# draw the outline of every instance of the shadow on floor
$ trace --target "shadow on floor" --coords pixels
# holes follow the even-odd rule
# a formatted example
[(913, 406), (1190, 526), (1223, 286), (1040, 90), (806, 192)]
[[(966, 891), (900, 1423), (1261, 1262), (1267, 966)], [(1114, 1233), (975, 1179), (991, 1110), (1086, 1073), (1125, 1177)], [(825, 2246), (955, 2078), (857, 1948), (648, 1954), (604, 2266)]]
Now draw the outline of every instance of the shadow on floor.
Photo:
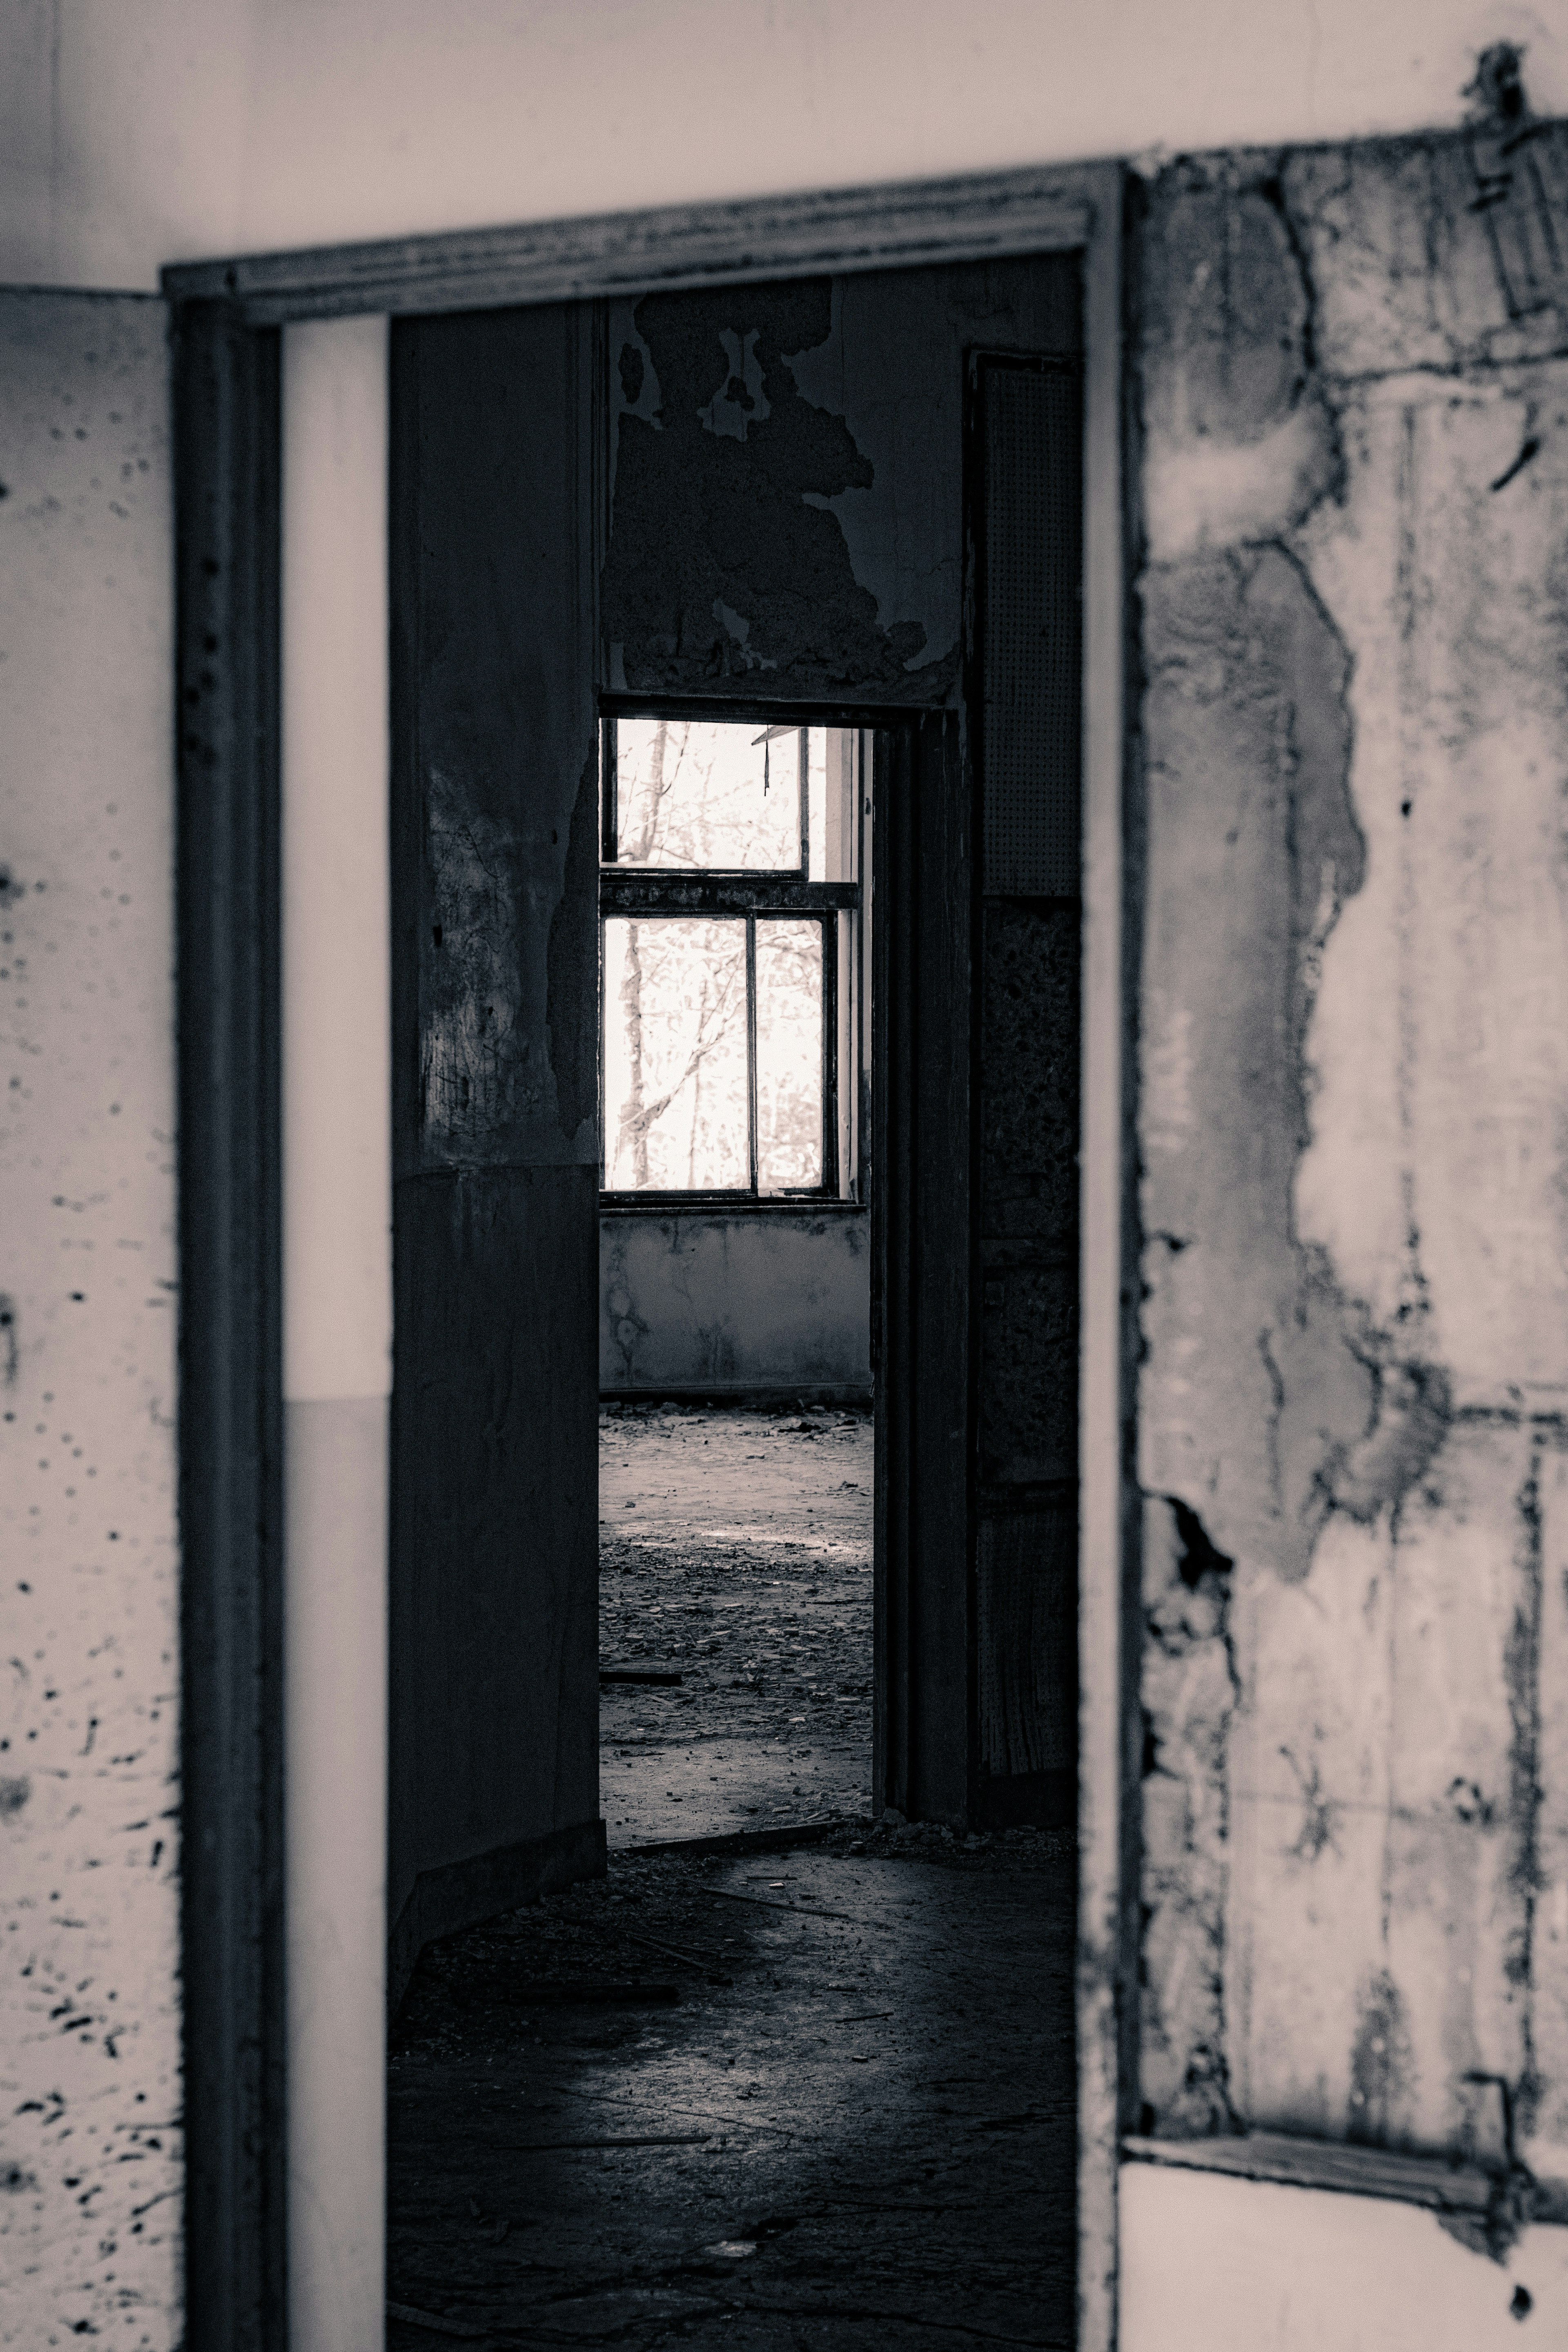
[(879, 2346), (1006, 2344), (1068, 2347), (1073, 2338), (1074, 2119), (1072, 2008), (1074, 1850), (1070, 1833), (1020, 1832), (964, 1846), (940, 1831), (879, 1829), (767, 1856), (611, 1855), (608, 1875), (434, 1947), (423, 1957), (392, 2039), (389, 2092), (388, 2352), (416, 2352), (443, 2340), (652, 2347), (689, 2340), (745, 2352), (870, 2352)]

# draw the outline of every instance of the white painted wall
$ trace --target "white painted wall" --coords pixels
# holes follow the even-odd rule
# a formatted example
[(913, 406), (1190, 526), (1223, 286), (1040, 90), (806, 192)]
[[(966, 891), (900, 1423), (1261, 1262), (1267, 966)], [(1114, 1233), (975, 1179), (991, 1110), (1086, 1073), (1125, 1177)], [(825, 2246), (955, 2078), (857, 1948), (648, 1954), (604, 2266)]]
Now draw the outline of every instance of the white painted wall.
[(1479, 2256), (1447, 2234), (1431, 2211), (1386, 2200), (1134, 2163), (1121, 2173), (1121, 2267), (1119, 2352), (1512, 2352), (1512, 2347), (1561, 2345), (1568, 2329), (1568, 2230), (1538, 2227), (1525, 2231), (1502, 2263)]
[(387, 1562), (392, 1317), (390, 908), (387, 583), (387, 322), (374, 318), (292, 326), (283, 335), (282, 1071), (286, 1898), (289, 2029), (289, 2284), (291, 2340), (303, 2352), (357, 2352), (379, 2336), (384, 2296), (387, 1751)]
[(1527, 80), (1538, 111), (1568, 113), (1568, 16), (1542, 0), (1190, 0), (1177, 8), (1142, 0), (8, 0), (0, 20), (0, 280), (151, 289), (160, 264), (175, 259), (760, 193), (1143, 152), (1362, 135), (1455, 123), (1478, 49), (1502, 37), (1527, 45)]
[(179, 2338), (180, 2061), (178, 1996), (178, 1604), (175, 1499), (175, 1248), (171, 524), (164, 311), (145, 299), (0, 295), (0, 857), (10, 879), (0, 906), (0, 2344), (32, 2350), (89, 2327), (129, 2351), (165, 2352)]

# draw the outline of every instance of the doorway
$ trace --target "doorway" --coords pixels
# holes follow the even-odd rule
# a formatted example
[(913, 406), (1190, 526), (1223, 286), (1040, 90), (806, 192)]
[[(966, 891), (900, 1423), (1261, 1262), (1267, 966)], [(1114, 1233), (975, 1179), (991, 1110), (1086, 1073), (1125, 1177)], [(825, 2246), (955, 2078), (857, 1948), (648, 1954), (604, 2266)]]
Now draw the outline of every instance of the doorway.
[(871, 1771), (873, 1442), (871, 1433), (869, 1132), (870, 734), (768, 716), (636, 715), (629, 708), (601, 720), (600, 1665), (601, 1797), (611, 1850), (869, 1817)]
[[(182, 622), (184, 670), (193, 700), (199, 696), (208, 708), (202, 735), (182, 744), (183, 877), (187, 908), (205, 904), (209, 883), (227, 887), (228, 865), (213, 848), (228, 838), (222, 812), (233, 803), (236, 820), (229, 831), (236, 840), (249, 840), (246, 827), (258, 818), (266, 835), (266, 764), (271, 740), (268, 724), (265, 630), (259, 641), (245, 615), (256, 606), (266, 611), (268, 556), (265, 518), (276, 462), (270, 457), (267, 396), (268, 321), (297, 314), (300, 304), (321, 307), (322, 269), (331, 268), (319, 260), (296, 268), (290, 259), (256, 266), (244, 262), (209, 272), (196, 270), (171, 278), (170, 290), (182, 304), (182, 441), (186, 463), (182, 496), (182, 558), (191, 586)], [(478, 1097), (479, 1111), (500, 1112), (510, 1131), (485, 1150), (456, 1151), (446, 1167), (427, 1163), (400, 1169), (400, 1178), (424, 1191), (437, 1245), (432, 1263), (447, 1249), (450, 1272), (479, 1270), (480, 1285), (499, 1266), (504, 1275), (507, 1194), (532, 1192), (544, 1221), (578, 1189), (577, 1129), (570, 1114), (581, 1108), (584, 1080), (593, 1087), (592, 1027), (574, 1022), (573, 971), (580, 968), (572, 950), (584, 894), (568, 889), (565, 901), (560, 895), (560, 866), (552, 887), (543, 870), (546, 829), (536, 827), (532, 844), (511, 845), (522, 850), (521, 856), (494, 857), (495, 839), (459, 807), (446, 812), (455, 822), (437, 826), (441, 848), (453, 853), (440, 879), (452, 887), (458, 946), (472, 946), (472, 926), (465, 940), (463, 907), (482, 907), (486, 897), (508, 892), (550, 919), (531, 933), (536, 946), (525, 990), (509, 1005), (502, 991), (483, 988), (482, 953), (461, 974), (471, 986), (467, 1005), (434, 988), (427, 1001), (437, 1011), (456, 1015), (456, 1026), (447, 1026), (444, 1043), (458, 1052), (437, 1052), (418, 1083), (434, 1080), (432, 1100), (447, 1114), (456, 1142), (463, 1141), (460, 1114)], [(1089, 803), (1092, 818), (1086, 862), (1098, 913), (1086, 947), (1086, 961), (1093, 978), (1086, 1016), (1092, 1070), (1086, 1149), (1089, 1161), (1109, 1169), (1116, 1163), (1116, 1006), (1117, 868), (1115, 789), (1116, 651), (1121, 578), (1112, 552), (1116, 544), (1114, 190), (1089, 186), (1094, 175), (1069, 175), (1060, 184), (900, 193), (887, 198), (812, 200), (794, 208), (812, 220), (807, 235), (813, 257), (853, 247), (857, 269), (877, 256), (892, 262), (936, 247), (973, 251), (977, 245), (1057, 246), (1070, 251), (1092, 241), (1097, 257), (1089, 274), (1091, 314), (1098, 319), (1098, 390), (1090, 393), (1091, 481), (1103, 515), (1109, 497), (1108, 533), (1090, 566), (1089, 702), (1101, 728), (1089, 772)], [(1084, 1925), (1091, 1948), (1104, 1952), (1110, 1967), (1095, 1981), (1106, 1993), (1087, 1993), (1082, 2021), (1095, 2146), (1112, 2146), (1096, 2104), (1103, 2100), (1103, 2083), (1114, 2083), (1113, 2042), (1106, 2035), (1117, 1930), (1115, 1701), (1106, 1714), (1107, 1695), (1115, 1689), (1115, 1503), (1117, 1494), (1115, 1185), (1089, 1202), (1084, 1262), (1093, 1270), (1090, 1294), (1098, 1304), (1086, 1327), (1080, 1359), (1086, 1371), (1085, 1427), (1091, 1433), (1089, 1450), (1082, 1460), (1092, 1479), (1082, 1533), (1086, 1595), (1093, 1603), (1084, 1637), (1094, 1664), (1087, 1686), (1095, 1696), (1088, 1750), (1091, 1787), (1100, 1791), (1090, 1818), (1090, 1860), (1086, 1866), (1091, 1916)], [(212, 1551), (214, 1577), (205, 1579), (207, 1553), (194, 1546), (187, 1565), (202, 1597), (197, 1606), (211, 1606), (226, 1625), (233, 1618), (235, 1722), (249, 1722), (258, 1706), (265, 1716), (272, 1683), (254, 1671), (268, 1639), (276, 1637), (276, 1619), (247, 1597), (258, 1576), (265, 1587), (270, 1553), (266, 1521), (226, 1499), (237, 1475), (238, 1483), (234, 1496), (244, 1496), (243, 1457), (249, 1447), (243, 1413), (234, 1422), (235, 1444), (226, 1435), (227, 1422), (209, 1438), (205, 1431), (191, 1452), (186, 1517), (193, 1528), (232, 1524), (232, 1541)], [(217, 919), (207, 930), (188, 929), (183, 963), (188, 1065), (203, 1070), (224, 1052), (219, 1038), (234, 1037), (230, 1061), (249, 1050), (247, 1024), (259, 1020), (265, 1033), (269, 982), (265, 955), (256, 956), (257, 935), (224, 930), (220, 906)], [(229, 1820), (252, 1817), (252, 1800), (238, 1790), (247, 1775), (274, 1770), (269, 1730), (258, 1745), (232, 1740), (222, 1749), (211, 1748), (215, 1765), (230, 1759), (210, 1782), (196, 1777), (189, 1782), (187, 1822), (192, 1843), (191, 1919), (232, 1922), (235, 1937), (256, 1937), (258, 1950), (267, 1945), (265, 1881), (248, 1892), (236, 1880), (233, 1904), (226, 1894), (207, 1913), (196, 1882), (208, 1852), (219, 1876), (243, 1870), (249, 1845), (229, 1843)], [(221, 2180), (226, 2218), (258, 2233), (258, 2246), (277, 2226), (277, 2208), (249, 2196), (239, 2155), (258, 2083), (267, 2085), (263, 2106), (273, 2095), (280, 2053), (257, 2070), (249, 2062), (226, 2075), (221, 2067), (209, 2073), (215, 2086), (212, 2101), (193, 2104), (193, 2226), (207, 2179)], [(218, 1230), (238, 1235), (257, 1265), (247, 1274), (226, 1239), (221, 1249), (204, 1255), (202, 1230), (187, 1225), (187, 1296), (199, 1302), (194, 1318), (226, 1364), (234, 1353), (235, 1284), (256, 1281), (264, 1297), (268, 1281), (268, 1250), (275, 1245), (275, 1228), (243, 1203), (237, 1227), (232, 1222)], [(488, 1873), (506, 1859), (499, 1847), (475, 1847), (483, 1839), (487, 1801), (496, 1798), (460, 1771), (441, 1769), (443, 1759), (426, 1753), (421, 1759), (425, 1786), (414, 1793), (431, 1817), (445, 1814), (468, 1849), (433, 1867), (437, 1882), (449, 1868), (456, 1875), (426, 1890), (445, 1901), (460, 1886), (464, 1902), (494, 1898), (496, 1881)], [(449, 265), (436, 249), (419, 254), (420, 285), (416, 307), (426, 312), (441, 307), (441, 288), (455, 308), (467, 293), (471, 300), (508, 299), (502, 282), (514, 289), (514, 299), (533, 299), (563, 281), (540, 273), (540, 257), (508, 260), (501, 249), (507, 240), (487, 244), (484, 285), (474, 277), (474, 257), (452, 255)], [(571, 1437), (556, 1445), (550, 1397), (535, 1392), (519, 1401), (519, 1387), (527, 1387), (525, 1367), (503, 1364), (488, 1394), (476, 1390), (474, 1401), (496, 1411), (480, 1416), (490, 1464), (513, 1456), (513, 1435), (520, 1423), (531, 1422), (540, 1445), (557, 1471), (573, 1459)], [(920, 648), (910, 649), (908, 634), (888, 642), (882, 652), (891, 651), (896, 661), (881, 664), (880, 680), (892, 707), (884, 707), (897, 743), (914, 758), (922, 786), (915, 798), (929, 814), (941, 792), (932, 795), (928, 781), (938, 773), (944, 750), (942, 721), (916, 713), (917, 698), (901, 683)], [(552, 1864), (568, 1874), (575, 1867), (573, 1842), (580, 1822), (569, 1815), (581, 1782), (580, 1766), (572, 1740), (554, 1738), (550, 1707), (530, 1710), (529, 1735), (540, 1750), (534, 1780), (553, 1792), (555, 1829), (544, 1832)], [(399, 1343), (406, 1338), (426, 1391), (454, 1393), (453, 1357), (461, 1357), (465, 1337), (471, 1342), (478, 1335), (473, 1284), (452, 1288), (459, 1311), (447, 1326), (467, 1317), (466, 1333), (441, 1328), (433, 1316), (422, 1333), (403, 1315)], [(971, 1664), (963, 1644), (945, 1660), (949, 1682), (932, 1709), (930, 1691), (921, 1696), (926, 1718), (906, 1743), (912, 1754), (942, 1757), (950, 1790), (952, 1765), (972, 1763), (964, 1739), (950, 1733), (958, 1726), (958, 1693), (967, 1700)], [(592, 1676), (595, 1667), (591, 1638), (586, 1644), (571, 1595), (557, 1587), (532, 1629), (547, 1690), (571, 1660)], [(518, 691), (557, 730), (565, 709), (565, 732), (555, 737), (563, 751), (574, 739), (580, 752), (593, 718), (568, 694), (538, 693), (552, 655), (525, 635), (511, 641), (513, 653), (521, 655)], [(494, 627), (467, 631), (448, 627), (451, 612), (438, 610), (440, 596), (426, 601), (426, 616), (437, 625), (426, 634), (433, 653), (438, 639), (450, 674), (459, 686), (475, 683), (473, 656), (493, 650)], [(584, 490), (593, 509), (594, 490), (574, 465), (552, 463), (560, 449), (533, 453), (537, 497), (526, 502), (530, 513), (559, 520)], [(731, 651), (721, 642), (688, 643), (679, 629), (668, 649), (678, 668), (688, 658), (703, 665), (700, 685), (739, 677), (753, 666), (745, 656), (746, 637), (721, 617)], [(564, 848), (570, 871), (592, 873), (594, 814), (591, 798), (581, 789), (562, 804), (559, 822), (548, 826), (548, 848)], [(731, 364), (707, 429), (721, 440), (742, 440), (746, 435), (730, 430), (738, 413), (749, 424), (746, 399), (756, 402), (745, 335), (738, 330)], [(913, 1612), (901, 1627), (891, 1579), (880, 1633), (886, 1657), (897, 1655), (898, 1643), (942, 1662), (940, 1628), (928, 1612), (922, 1630)], [(438, 1670), (447, 1675), (444, 1711), (458, 1715), (476, 1689), (483, 1713), (486, 1651), (483, 1623), (469, 1624), (469, 1674), (451, 1673), (449, 1658)], [(247, 2049), (273, 2050), (277, 2012), (269, 2005), (276, 1979), (255, 1979), (261, 2005), (253, 2022), (244, 2002), (221, 2009), (232, 2021)], [(483, 1530), (485, 1497), (443, 1486), (438, 1449), (430, 1455), (433, 1490), (442, 1505), (434, 1520)], [(247, 1354), (248, 1336), (233, 1368), (237, 1400), (247, 1379), (258, 1384), (258, 1410), (264, 1422), (271, 1361), (264, 1349)], [(713, 256), (741, 235), (752, 241), (745, 249), (754, 254), (755, 227), (718, 222), (682, 234), (700, 233), (703, 258), (699, 272), (714, 268)], [(606, 635), (611, 690), (642, 691), (647, 677), (639, 680), (626, 672), (637, 650), (630, 639)], [(889, 1678), (886, 1734), (879, 1745), (889, 1787), (898, 1782), (897, 1674)], [(243, 2263), (204, 2273), (202, 2293), (218, 2305), (253, 2273)], [(244, 1193), (255, 1169), (265, 1178), (267, 1150), (220, 1156), (231, 1187)], [(489, 1009), (502, 996), (497, 1032), (477, 1039), (479, 1052), (465, 1060), (466, 1048), (477, 1040), (466, 1030), (468, 1013), (479, 996)], [(959, 1336), (950, 1318), (931, 1318), (913, 1355), (922, 1360), (942, 1353)], [(579, 389), (603, 380), (593, 354), (560, 352), (557, 382), (569, 378), (575, 364)], [(208, 1121), (198, 1088), (188, 1096), (187, 1143), (198, 1150)], [(922, 1530), (928, 1565), (931, 1565), (932, 1532), (944, 1540), (940, 1513), (918, 1508), (909, 1519)], [(538, 532), (538, 542), (552, 550), (558, 587), (561, 550), (583, 542), (575, 530)], [(552, 1355), (562, 1362), (571, 1360), (572, 1341), (565, 1331), (551, 1337), (547, 1318), (535, 1318), (533, 1331), (547, 1339)], [(927, 1501), (937, 1463), (912, 1457), (907, 1447), (908, 1484), (923, 1482)], [(885, 1488), (879, 1507), (887, 1510), (886, 1526), (905, 1505), (889, 1491), (888, 1446), (878, 1476)], [(931, 877), (932, 911), (940, 916), (942, 861), (917, 856), (916, 866)], [(497, 1089), (535, 1045), (543, 1045), (531, 1077)], [(831, 703), (846, 685), (829, 671), (812, 679), (813, 689)], [(343, 267), (362, 290), (374, 257), (344, 257)], [(938, 1082), (926, 1088), (934, 1110), (942, 1075), (929, 1054), (915, 1056), (923, 1076)], [(468, 713), (479, 719), (479, 733), (499, 706), (482, 694), (468, 698)], [(603, 262), (573, 265), (576, 290), (595, 285), (595, 269), (614, 270)], [(528, 406), (530, 369), (513, 370), (514, 411)], [(426, 906), (405, 907), (399, 916), (407, 986), (407, 920), (411, 912), (423, 922), (432, 910)], [(214, 1948), (216, 1983), (235, 1975), (221, 1935)], [(826, 505), (869, 485), (851, 483), (815, 493)], [(897, 1253), (903, 1242), (891, 1214), (879, 1247)], [(582, 617), (590, 601), (572, 590), (562, 602), (567, 614)], [(759, 665), (778, 657), (763, 650), (765, 635), (754, 619), (752, 651)], [(867, 627), (904, 626), (895, 607), (872, 617)], [(621, 379), (628, 411), (641, 397), (629, 368)], [(795, 230), (774, 222), (772, 233), (785, 241), (779, 250), (802, 251), (789, 245)], [(391, 257), (384, 257), (377, 284), (384, 289), (396, 277)], [(919, 1578), (920, 1564), (900, 1552), (899, 1574)], [(477, 527), (468, 535), (481, 545), (485, 536), (482, 513), (466, 516)], [(582, 1267), (560, 1259), (551, 1270), (558, 1278)], [(1106, 2244), (1102, 2214), (1091, 2228), (1093, 2242)], [(199, 1974), (206, 1947), (200, 1936), (192, 1948)], [(530, 1266), (526, 1251), (517, 1265), (526, 1294)], [(496, 1052), (498, 1038), (510, 1034), (518, 1050)], [(860, 646), (876, 653), (880, 641), (873, 635), (861, 635)], [(446, 751), (463, 732), (461, 724), (446, 730)], [(221, 986), (204, 992), (202, 974), (207, 968)], [(261, 882), (268, 875), (265, 837), (259, 843)], [(549, 1520), (535, 1514), (528, 1522), (531, 1537)], [(914, 1789), (917, 1806), (931, 1803), (931, 1791)], [(1095, 226), (1094, 205), (1108, 196), (1102, 221)], [(198, 1737), (187, 1762), (207, 1755)], [(535, 1022), (533, 1005), (554, 1016), (547, 1022)], [(935, 1428), (936, 1453), (942, 1454), (947, 1437)], [(218, 1834), (204, 1845), (209, 1818)], [(945, 747), (950, 772), (956, 772), (952, 745)], [(211, 758), (209, 743), (232, 747)], [(729, 613), (743, 622), (747, 616), (736, 604)], [(483, 1350), (469, 1349), (473, 1371)], [(330, 298), (341, 309), (349, 298), (343, 294)], [(867, 231), (866, 222), (895, 225)], [(416, 996), (423, 990), (426, 975), (418, 973)], [(265, 1138), (265, 1104), (258, 1111)], [(431, 769), (451, 772), (440, 758)], [(591, 1312), (592, 1268), (586, 1285)], [(252, 516), (261, 518), (258, 541)], [(455, 1750), (447, 1762), (461, 1767)], [(257, 1817), (266, 1827), (265, 1804)], [(252, 772), (261, 788), (252, 792)], [(462, 1368), (457, 1369), (457, 1385), (461, 1386)], [(557, 686), (563, 675), (558, 665), (554, 674)]]

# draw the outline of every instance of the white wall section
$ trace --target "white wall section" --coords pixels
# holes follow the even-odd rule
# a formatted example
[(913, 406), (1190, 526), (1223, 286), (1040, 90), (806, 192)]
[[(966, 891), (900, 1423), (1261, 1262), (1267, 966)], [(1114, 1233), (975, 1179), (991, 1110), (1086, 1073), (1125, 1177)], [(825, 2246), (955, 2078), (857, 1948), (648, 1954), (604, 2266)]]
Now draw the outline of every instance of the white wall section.
[(1568, 2230), (1528, 2229), (1501, 2261), (1479, 2257), (1446, 2231), (1434, 2212), (1395, 2201), (1134, 2163), (1121, 2173), (1121, 2327), (1118, 2352), (1513, 2352), (1513, 2347), (1562, 2344), (1568, 2317)]
[(283, 1084), (287, 1951), (289, 2014), (289, 2306), (293, 2352), (358, 2352), (381, 2337), (384, 2273), (387, 1465), (391, 1318), (390, 955), (388, 785), (386, 320), (374, 319), (286, 330), (283, 405)]
[(92, 2335), (131, 2352), (163, 2352), (181, 2336), (178, 1664), (174, 845), (171, 764), (173, 592), (165, 310), (148, 299), (0, 294), (0, 2344), (24, 2351)]
[(1537, 0), (1310, 0), (1154, 7), (1146, 0), (670, 0), (633, 8), (617, 0), (11, 0), (0, 35), (0, 278), (153, 289), (163, 262), (677, 203), (1127, 154), (1360, 136), (1457, 123), (1478, 50), (1503, 37), (1526, 45), (1526, 81), (1538, 113), (1568, 113), (1568, 18)]

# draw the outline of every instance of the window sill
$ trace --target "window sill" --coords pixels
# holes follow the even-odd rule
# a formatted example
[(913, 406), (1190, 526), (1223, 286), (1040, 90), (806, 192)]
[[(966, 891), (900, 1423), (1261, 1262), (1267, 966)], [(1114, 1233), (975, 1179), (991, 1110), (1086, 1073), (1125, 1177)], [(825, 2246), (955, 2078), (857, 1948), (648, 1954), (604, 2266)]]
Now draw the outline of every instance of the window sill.
[(600, 1193), (599, 1204), (601, 1215), (653, 1215), (662, 1217), (693, 1216), (705, 1218), (755, 1215), (862, 1216), (869, 1213), (866, 1203), (836, 1196), (704, 1193)]

